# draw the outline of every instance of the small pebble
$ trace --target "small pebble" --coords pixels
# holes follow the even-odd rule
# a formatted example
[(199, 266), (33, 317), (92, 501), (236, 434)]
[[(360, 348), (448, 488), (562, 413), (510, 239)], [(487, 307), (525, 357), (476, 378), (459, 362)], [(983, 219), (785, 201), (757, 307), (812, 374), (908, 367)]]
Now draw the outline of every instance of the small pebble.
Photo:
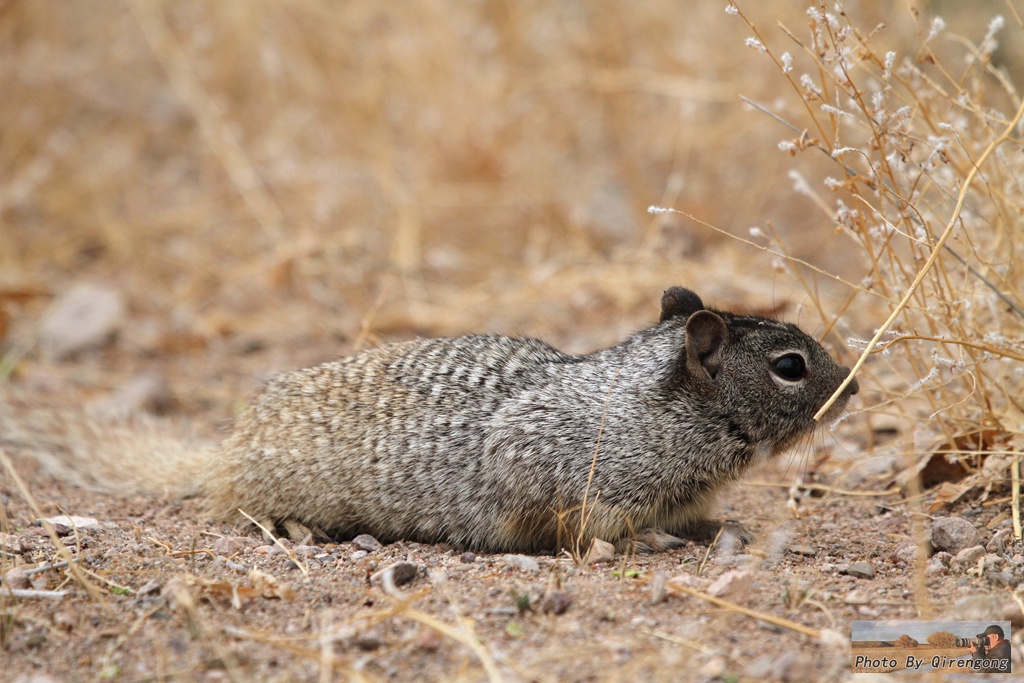
[(585, 557), (585, 564), (592, 565), (602, 563), (610, 562), (614, 559), (615, 553), (614, 545), (597, 538), (593, 538)]
[(990, 571), (985, 574), (985, 578), (991, 583), (997, 586), (1008, 587), (1015, 587), (1017, 584), (1014, 574), (1010, 572), (998, 572)]
[(126, 314), (125, 296), (118, 290), (97, 283), (81, 282), (59, 296), (52, 304), (38, 332), (40, 346), (54, 358), (64, 358), (87, 349), (97, 347), (105, 343), (122, 324)]
[[(989, 551), (1001, 553), (1005, 552), (1005, 547), (1007, 543), (1011, 542), (1012, 538), (1012, 529), (1001, 529), (995, 533), (985, 548)], [(0, 545), (2, 545), (2, 541), (0, 541)]]
[(913, 565), (916, 561), (918, 550), (918, 545), (914, 540), (910, 539), (901, 542), (897, 545), (894, 554), (895, 558), (905, 563)]
[(473, 563), (476, 559), (476, 555), (471, 552), (465, 552), (460, 555), (460, 562), (464, 564), (469, 564)]
[(569, 607), (572, 603), (572, 599), (569, 593), (563, 590), (551, 590), (541, 599), (540, 608), (543, 613), (559, 615), (563, 614)]
[(978, 531), (972, 523), (960, 517), (942, 517), (932, 521), (931, 534), (931, 543), (937, 550), (944, 550), (955, 555), (965, 548), (971, 547), (978, 544)]
[(947, 567), (940, 561), (933, 557), (928, 563), (925, 568), (925, 576), (930, 578), (931, 577), (940, 576), (947, 573)]
[(679, 574), (674, 576), (669, 580), (668, 584), (673, 584), (681, 587), (690, 588), (703, 589), (703, 583), (691, 574)]
[(74, 629), (76, 621), (74, 616), (70, 612), (64, 611), (58, 611), (53, 616), (53, 623), (57, 628), (66, 632), (70, 632)]
[(368, 534), (361, 534), (353, 538), (351, 542), (358, 548), (368, 552), (372, 552), (381, 548), (382, 548), (382, 544), (374, 537)]
[(31, 586), (30, 577), (23, 566), (15, 566), (9, 570), (3, 576), (3, 585), (12, 589), (29, 589)]
[(951, 563), (953, 567), (962, 568), (968, 568), (976, 564), (979, 559), (985, 555), (985, 548), (980, 545), (965, 548), (957, 553), (953, 558)]
[(368, 632), (368, 633), (356, 635), (351, 641), (352, 645), (364, 651), (372, 651), (380, 648), (384, 643), (382, 637), (378, 634), (374, 632)]
[(404, 561), (399, 561), (388, 566), (372, 575), (370, 580), (372, 585), (384, 585), (389, 575), (395, 586), (400, 586), (412, 582), (416, 577), (419, 571), (419, 565), (412, 562)]
[(241, 552), (246, 546), (246, 539), (239, 537), (229, 537), (217, 538), (213, 544), (213, 549), (216, 555), (223, 557), (231, 557)]
[(857, 578), (872, 579), (875, 575), (874, 569), (870, 563), (863, 561), (859, 561), (840, 569), (840, 573), (849, 575)]
[(499, 559), (507, 565), (524, 571), (533, 572), (539, 571), (540, 567), (536, 559), (524, 555), (512, 554), (505, 554)]
[(748, 680), (769, 680), (772, 674), (772, 660), (767, 654), (747, 660), (743, 673)]
[(23, 546), (19, 537), (5, 533), (0, 533), (0, 550), (10, 554), (19, 555), (23, 553)]
[(751, 571), (731, 570), (723, 574), (708, 587), (707, 592), (710, 596), (726, 598), (735, 602), (741, 602), (747, 598), (751, 589), (754, 576)]
[(667, 575), (663, 572), (656, 572), (652, 578), (650, 586), (651, 591), (650, 604), (657, 604), (664, 601), (667, 596)]
[(702, 679), (717, 680), (721, 678), (725, 675), (727, 668), (727, 663), (725, 658), (719, 655), (714, 655), (706, 662), (701, 666), (699, 672)]
[(95, 518), (61, 515), (43, 519), (54, 526), (61, 525), (68, 527), (69, 533), (75, 528), (80, 530), (101, 528), (99, 523)]
[(847, 636), (838, 631), (830, 629), (821, 629), (819, 633), (821, 642), (828, 647), (840, 649), (848, 649), (851, 644)]
[(788, 549), (793, 553), (804, 556), (812, 557), (816, 556), (817, 552), (813, 547), (805, 545), (790, 545)]
[(253, 553), (264, 555), (275, 555), (284, 554), (284, 550), (276, 545), (262, 545), (253, 549)]
[(443, 641), (441, 634), (433, 629), (424, 627), (413, 641), (413, 647), (426, 653), (434, 653), (439, 649)]

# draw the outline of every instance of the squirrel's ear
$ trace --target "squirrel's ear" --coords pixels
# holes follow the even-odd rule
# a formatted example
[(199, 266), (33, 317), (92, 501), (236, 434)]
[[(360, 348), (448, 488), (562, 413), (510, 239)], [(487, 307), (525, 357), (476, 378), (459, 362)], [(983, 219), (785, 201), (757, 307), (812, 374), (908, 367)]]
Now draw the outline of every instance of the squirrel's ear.
[(690, 315), (685, 326), (685, 359), (686, 373), (692, 377), (704, 380), (713, 380), (720, 369), (722, 347), (728, 339), (729, 334), (726, 322), (716, 313), (704, 309)]
[(663, 293), (661, 301), (661, 314), (659, 322), (663, 322), (668, 319), (679, 316), (687, 318), (696, 312), (704, 309), (704, 305), (698, 295), (691, 290), (680, 287), (671, 287)]

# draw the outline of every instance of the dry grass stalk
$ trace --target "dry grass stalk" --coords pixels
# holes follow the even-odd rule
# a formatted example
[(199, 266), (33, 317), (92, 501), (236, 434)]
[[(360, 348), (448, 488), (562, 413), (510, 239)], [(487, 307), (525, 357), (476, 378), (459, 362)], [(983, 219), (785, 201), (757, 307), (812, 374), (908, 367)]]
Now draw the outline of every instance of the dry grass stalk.
[(42, 525), (50, 539), (58, 556), (66, 563), (65, 567), (72, 578), (85, 589), (91, 599), (106, 609), (111, 609), (110, 605), (102, 591), (89, 580), (75, 558), (61, 540), (50, 523), (45, 520), (45, 515), (16, 470), (4, 450), (0, 447), (0, 462), (37, 519), (42, 520)]
[(585, 561), (588, 543), (588, 529), (597, 503), (596, 494), (588, 516), (587, 508), (591, 487), (596, 466), (608, 408), (612, 390), (619, 374), (621, 367), (615, 374), (609, 384), (604, 403), (592, 460), (589, 470), (583, 498), (580, 506), (579, 519), (579, 529), (572, 550), (572, 556), (578, 565)]
[(666, 584), (668, 589), (679, 593), (692, 596), (740, 614), (774, 624), (816, 639), (820, 638), (821, 634), (819, 630), (807, 627), (801, 624), (780, 617), (750, 609), (734, 603), (677, 583), (670, 581)]
[(309, 579), (309, 570), (307, 565), (304, 561), (300, 560), (292, 549), (281, 542), (279, 538), (269, 529), (244, 511), (240, 509), (237, 511), (241, 514), (264, 533), (266, 538), (271, 539), (276, 546), (282, 550), (302, 573), (305, 578)]
[[(971, 167), (961, 186), (960, 192), (951, 217), (941, 235), (932, 248), (930, 253), (890, 315), (864, 347), (848, 378), (843, 382), (834, 394), (822, 407), (815, 416), (816, 420), (821, 418), (849, 385), (866, 360), (875, 350), (892, 325), (901, 315), (925, 278), (936, 264), (953, 230), (958, 224), (965, 202), (974, 180), (982, 167), (999, 146), (1010, 138), (1024, 114), (1024, 99), (1021, 105), (1002, 133), (985, 148), (980, 157)], [(994, 354), (1019, 360), (1023, 357), (1009, 349), (1001, 349), (977, 344), (967, 340), (945, 340), (932, 337), (927, 339), (941, 343), (959, 344), (969, 348), (982, 349)], [(904, 335), (897, 340), (923, 339), (916, 335)]]
[[(824, 176), (813, 182), (793, 172), (796, 191), (811, 198), (837, 230), (853, 242), (865, 266), (863, 281), (853, 288), (845, 309), (864, 291), (891, 302), (886, 320), (876, 327), (868, 342), (851, 340), (860, 352), (853, 371), (858, 372), (870, 358), (900, 352), (899, 379), (882, 385), (899, 402), (883, 402), (878, 408), (898, 410), (909, 420), (920, 450), (946, 455), (976, 468), (982, 456), (1024, 448), (1024, 375), (1007, 362), (1023, 359), (1024, 271), (1018, 265), (1024, 242), (1018, 218), (1024, 210), (1020, 181), (1024, 174), (1024, 158), (1010, 146), (1018, 144), (1024, 101), (991, 60), (1004, 21), (997, 16), (978, 45), (963, 38), (938, 46), (945, 24), (936, 18), (914, 54), (900, 57), (895, 50), (883, 51), (884, 25), (865, 33), (839, 5), (809, 9), (809, 38), (805, 41), (780, 23), (779, 30), (797, 48), (794, 54), (779, 51), (736, 4), (730, 6), (753, 33), (747, 44), (768, 56), (799, 99), (798, 108), (772, 116), (800, 134), (779, 144), (795, 156), (810, 148), (827, 152), (840, 177)], [(959, 73), (950, 66), (957, 48), (968, 56)], [(821, 186), (837, 197), (830, 201), (822, 197)], [(803, 117), (803, 123), (789, 123), (793, 114)]]

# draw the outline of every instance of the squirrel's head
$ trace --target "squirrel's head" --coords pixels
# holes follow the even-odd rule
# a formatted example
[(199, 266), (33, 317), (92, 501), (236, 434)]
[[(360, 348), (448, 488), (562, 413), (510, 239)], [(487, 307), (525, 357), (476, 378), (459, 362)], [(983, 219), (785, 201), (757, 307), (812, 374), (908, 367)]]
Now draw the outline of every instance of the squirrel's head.
[[(836, 362), (821, 345), (794, 325), (763, 317), (739, 315), (705, 308), (698, 295), (687, 289), (673, 287), (666, 291), (662, 300), (661, 322), (671, 319), (685, 320), (685, 342), (665, 380), (671, 387), (684, 387), (688, 393), (696, 393), (712, 415), (750, 444), (769, 445), (775, 455), (818, 426), (813, 417), (849, 374), (849, 369)], [(844, 409), (849, 398), (859, 390), (855, 379), (826, 414), (825, 421), (834, 420)]]

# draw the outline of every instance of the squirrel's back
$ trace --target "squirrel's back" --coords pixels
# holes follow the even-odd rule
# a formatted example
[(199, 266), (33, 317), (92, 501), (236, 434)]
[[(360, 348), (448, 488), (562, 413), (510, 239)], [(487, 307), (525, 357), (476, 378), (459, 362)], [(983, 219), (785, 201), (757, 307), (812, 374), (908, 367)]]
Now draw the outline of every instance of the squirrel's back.
[(459, 509), (494, 507), (486, 501), (497, 493), (484, 462), (488, 427), (504, 404), (519, 393), (548, 381), (555, 366), (573, 359), (538, 340), (492, 336), (469, 336), (389, 344), (321, 365), (283, 373), (268, 381), (239, 419), (235, 430), (220, 448), (208, 480), (207, 494), (218, 516), (234, 517), (238, 508), (253, 516), (297, 520), (339, 536), (368, 531), (383, 539), (411, 538), (471, 543), (483, 516), (476, 512), (461, 516)]

